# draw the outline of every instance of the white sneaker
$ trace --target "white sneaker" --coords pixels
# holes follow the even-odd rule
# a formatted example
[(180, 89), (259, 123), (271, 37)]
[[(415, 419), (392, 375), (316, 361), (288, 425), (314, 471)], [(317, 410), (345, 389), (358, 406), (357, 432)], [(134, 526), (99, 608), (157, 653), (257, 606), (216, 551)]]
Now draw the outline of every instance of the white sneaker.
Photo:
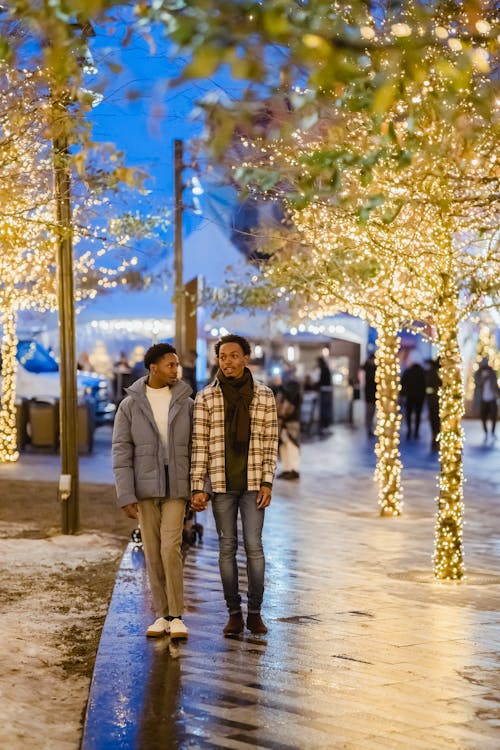
[(170, 624), (165, 618), (161, 617), (157, 619), (156, 618), (155, 622), (148, 627), (146, 632), (146, 636), (151, 637), (161, 637), (169, 633), (170, 629)]
[(170, 623), (170, 638), (188, 638), (188, 630), (186, 626), (182, 620), (175, 618)]

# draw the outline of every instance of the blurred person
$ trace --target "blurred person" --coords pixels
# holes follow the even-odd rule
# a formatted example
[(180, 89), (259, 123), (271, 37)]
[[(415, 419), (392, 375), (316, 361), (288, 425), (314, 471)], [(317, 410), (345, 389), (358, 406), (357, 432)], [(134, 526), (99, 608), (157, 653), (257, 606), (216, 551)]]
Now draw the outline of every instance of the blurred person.
[(415, 437), (418, 440), (420, 427), (422, 409), (425, 401), (426, 389), (425, 373), (423, 368), (418, 359), (418, 354), (413, 354), (409, 365), (402, 375), (401, 382), (401, 393), (404, 399), (405, 413), (407, 428), (407, 438)]
[(474, 377), (475, 387), (479, 404), (480, 412), (480, 418), (482, 422), (485, 438), (488, 436), (488, 422), (491, 421), (491, 435), (494, 440), (498, 410), (498, 406), (497, 401), (499, 393), (496, 371), (490, 366), (488, 358), (484, 357), (481, 361)]
[(319, 356), (316, 361), (319, 369), (319, 376), (316, 384), (319, 392), (319, 423), (320, 433), (324, 432), (332, 424), (333, 418), (333, 402), (332, 377), (330, 369), (326, 360), (323, 356)]
[(374, 422), (376, 407), (376, 375), (375, 352), (370, 352), (365, 362), (360, 369), (360, 374), (361, 386), (363, 390), (365, 405), (365, 426), (368, 437), (374, 437)]
[(125, 352), (121, 350), (118, 360), (113, 363), (113, 390), (115, 403), (117, 404), (124, 398), (124, 389), (133, 383), (135, 381), (131, 377), (131, 370), (127, 356)]
[(77, 370), (81, 371), (90, 372), (94, 372), (90, 360), (89, 355), (87, 351), (82, 351), (78, 357), (77, 364)]
[(426, 389), (426, 400), (429, 422), (431, 430), (431, 451), (438, 451), (438, 438), (440, 431), (439, 396), (439, 390), (442, 384), (439, 374), (440, 363), (439, 358), (435, 360), (432, 359), (426, 360), (427, 368), (425, 371)]
[(124, 351), (120, 351), (120, 354), (118, 360), (114, 362), (113, 367), (115, 373), (119, 372), (120, 373), (129, 373), (131, 368), (126, 354)]
[(172, 638), (187, 638), (188, 631), (183, 619), (183, 566), (181, 548), (186, 505), (190, 495), (189, 478), (193, 402), (188, 385), (178, 379), (179, 361), (175, 348), (169, 344), (163, 343), (151, 346), (145, 354), (144, 365), (149, 374), (134, 382), (127, 390), (127, 395), (118, 408), (115, 419), (112, 442), (113, 467), (118, 504), (129, 518), (139, 520), (148, 576), (157, 619), (145, 630), (148, 637), (159, 637), (169, 633)]
[(218, 361), (216, 357), (210, 366), (209, 371), (209, 381), (212, 381), (216, 376), (219, 369)]
[(311, 374), (307, 373), (304, 377), (303, 381), (303, 385), (302, 388), (303, 392), (307, 392), (316, 391), (317, 387), (315, 383)]
[(192, 396), (196, 395), (197, 389), (196, 367), (197, 355), (196, 350), (190, 350), (187, 356), (182, 359), (182, 380), (190, 386), (192, 390)]
[(309, 436), (313, 427), (319, 399), (318, 387), (312, 375), (308, 373), (304, 377), (302, 385), (300, 416), (300, 426), (302, 431)]
[(278, 420), (278, 433), (279, 437), (278, 450), (282, 471), (277, 475), (277, 479), (294, 480), (299, 479), (300, 457), (300, 417), (302, 398), (301, 387), (295, 376), (295, 368), (290, 368), (283, 379), (281, 375), (274, 375), (271, 380), (270, 386), (275, 396)]
[(130, 373), (130, 378), (133, 383), (138, 379), (148, 374), (148, 372), (144, 366), (144, 362), (136, 362), (132, 367)]
[(199, 512), (206, 508), (209, 496), (205, 482), (208, 476), (212, 493), (212, 508), (219, 540), (219, 565), (224, 595), (229, 617), (223, 631), (225, 636), (238, 635), (243, 631), (243, 620), (236, 554), (238, 544), (237, 517), (240, 512), (247, 565), (248, 583), (248, 600), (247, 627), (253, 634), (264, 635), (268, 630), (261, 616), (264, 588), (265, 557), (262, 542), (262, 533), (266, 508), (270, 505), (275, 471), (278, 439), (276, 406), (272, 389), (254, 380), (248, 366), (250, 355), (250, 346), (246, 338), (228, 333), (214, 345), (219, 367), (214, 380), (196, 395), (194, 413), (191, 476), (192, 496), (191, 507)]

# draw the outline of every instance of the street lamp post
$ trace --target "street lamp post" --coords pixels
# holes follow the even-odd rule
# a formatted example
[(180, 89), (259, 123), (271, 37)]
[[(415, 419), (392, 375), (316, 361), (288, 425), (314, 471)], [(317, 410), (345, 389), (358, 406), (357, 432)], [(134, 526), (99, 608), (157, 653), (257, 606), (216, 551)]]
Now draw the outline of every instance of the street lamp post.
[(67, 115), (66, 105), (62, 97), (53, 97), (52, 102), (54, 118), (53, 151), (54, 179), (57, 230), (56, 236), (58, 288), (60, 363), (60, 434), (61, 468), (60, 493), (62, 505), (62, 532), (66, 534), (75, 534), (79, 526), (79, 476), (77, 430), (78, 418), (75, 343), (75, 323), (71, 199), (71, 183), (68, 141), (65, 128)]
[(183, 141), (175, 138), (174, 143), (174, 263), (175, 285), (175, 344), (179, 358), (185, 354), (186, 323), (185, 318), (185, 303), (183, 279), (183, 240), (182, 236), (183, 222), (183, 193), (184, 185), (182, 179), (183, 165)]

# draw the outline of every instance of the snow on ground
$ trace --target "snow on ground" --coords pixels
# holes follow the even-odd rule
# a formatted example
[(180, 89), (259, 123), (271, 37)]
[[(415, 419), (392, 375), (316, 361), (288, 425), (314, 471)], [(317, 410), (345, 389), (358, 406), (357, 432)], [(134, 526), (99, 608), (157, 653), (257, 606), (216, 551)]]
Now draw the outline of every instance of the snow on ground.
[[(110, 535), (85, 533), (76, 536), (68, 535), (58, 535), (47, 539), (11, 538), (2, 540), (2, 566), (8, 561), (9, 566), (20, 566), (23, 572), (28, 575), (31, 571), (34, 575), (42, 569), (44, 573), (57, 572), (63, 567), (74, 569), (81, 565), (94, 564), (103, 560), (113, 558), (116, 553), (116, 540)], [(13, 525), (0, 523), (0, 538), (2, 535), (2, 527)]]
[(76, 750), (79, 745), (83, 712), (87, 701), (91, 670), (117, 567), (123, 548), (123, 542), (111, 534), (87, 533), (71, 536), (60, 535), (47, 538), (20, 538), (20, 533), (29, 534), (29, 524), (0, 523), (0, 564), (1, 586), (0, 629), (1, 648), (0, 663), (0, 747), (10, 750), (25, 750), (33, 746), (40, 750)]

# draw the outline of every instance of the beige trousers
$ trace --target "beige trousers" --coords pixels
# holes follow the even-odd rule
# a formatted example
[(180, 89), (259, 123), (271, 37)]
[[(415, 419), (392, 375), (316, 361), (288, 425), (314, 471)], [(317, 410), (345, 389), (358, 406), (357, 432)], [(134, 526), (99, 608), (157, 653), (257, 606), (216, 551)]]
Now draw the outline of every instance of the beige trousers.
[(139, 520), (148, 576), (157, 617), (169, 616), (174, 617), (182, 615), (183, 611), (183, 563), (181, 551), (182, 535), (186, 504), (185, 499), (165, 498), (141, 499), (138, 504)]

